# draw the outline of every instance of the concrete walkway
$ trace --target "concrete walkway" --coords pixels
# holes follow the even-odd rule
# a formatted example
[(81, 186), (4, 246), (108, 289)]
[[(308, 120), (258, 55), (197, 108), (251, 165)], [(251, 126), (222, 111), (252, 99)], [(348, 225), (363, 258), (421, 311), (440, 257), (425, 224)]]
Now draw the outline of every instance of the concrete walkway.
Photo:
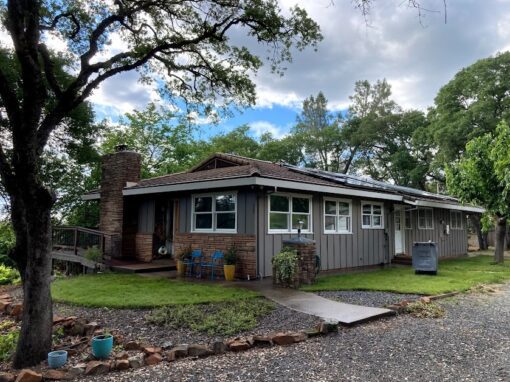
[(270, 279), (259, 281), (235, 283), (235, 286), (248, 288), (257, 291), (265, 297), (287, 308), (318, 317), (326, 321), (332, 321), (348, 326), (357, 324), (386, 316), (395, 315), (394, 311), (383, 308), (377, 308), (343, 303), (321, 297), (315, 294), (288, 288), (274, 288)]

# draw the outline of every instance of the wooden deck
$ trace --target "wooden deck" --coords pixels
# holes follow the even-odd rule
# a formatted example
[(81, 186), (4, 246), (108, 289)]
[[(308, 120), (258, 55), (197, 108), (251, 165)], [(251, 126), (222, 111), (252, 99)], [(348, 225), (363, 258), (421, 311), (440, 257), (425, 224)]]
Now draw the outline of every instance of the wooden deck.
[(174, 260), (170, 259), (156, 259), (149, 263), (141, 262), (134, 260), (130, 260), (112, 259), (109, 263), (111, 270), (115, 272), (126, 273), (149, 273), (156, 272), (171, 271), (176, 269), (176, 264)]

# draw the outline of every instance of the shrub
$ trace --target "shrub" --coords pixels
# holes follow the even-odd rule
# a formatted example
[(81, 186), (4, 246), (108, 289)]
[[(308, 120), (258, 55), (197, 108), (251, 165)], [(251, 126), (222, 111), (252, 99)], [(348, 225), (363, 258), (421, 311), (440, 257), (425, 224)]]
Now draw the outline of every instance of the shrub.
[(19, 336), (19, 330), (14, 330), (1, 335), (0, 336), (0, 362), (4, 362), (9, 361), (13, 354), (16, 348), (17, 341)]
[(15, 244), (15, 236), (10, 222), (0, 222), (0, 264), (3, 264), (9, 267), (15, 267), (15, 263), (13, 261), (8, 255), (10, 251), (14, 248)]
[(204, 332), (210, 335), (222, 335), (226, 336), (236, 334), (240, 332), (250, 330), (257, 326), (257, 320), (271, 312), (274, 308), (274, 304), (266, 300), (260, 299), (249, 299), (226, 303), (191, 305), (181, 305), (169, 306), (154, 310), (145, 318), (149, 323), (173, 329), (186, 328), (196, 332)]
[(97, 246), (92, 246), (87, 249), (84, 256), (86, 259), (94, 262), (98, 262), (101, 261), (102, 257), (102, 253), (101, 252)]
[(283, 250), (273, 257), (272, 261), (274, 268), (274, 276), (279, 283), (291, 284), (292, 283), (297, 270), (298, 261), (297, 252), (289, 248), (284, 248)]
[(237, 261), (237, 249), (234, 244), (228, 250), (225, 255), (224, 260), (224, 264), (227, 265), (235, 265)]
[(19, 272), (15, 269), (2, 264), (0, 264), (0, 285), (20, 284), (21, 280)]

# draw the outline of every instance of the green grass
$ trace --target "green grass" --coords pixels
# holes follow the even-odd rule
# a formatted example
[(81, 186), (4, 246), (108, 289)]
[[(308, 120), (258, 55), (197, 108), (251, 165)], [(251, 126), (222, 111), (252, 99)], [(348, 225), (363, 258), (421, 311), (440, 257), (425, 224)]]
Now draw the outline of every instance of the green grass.
[(98, 275), (86, 275), (56, 280), (52, 285), (53, 301), (91, 307), (132, 308), (149, 308), (168, 305), (197, 304), (220, 302), (227, 302), (256, 297), (257, 293), (240, 288), (225, 287), (207, 283), (196, 283), (152, 277), (144, 277), (136, 275), (112, 274), (102, 274)]
[(154, 310), (147, 318), (147, 322), (157, 325), (166, 327), (170, 329), (188, 328), (196, 332), (203, 332), (209, 335), (232, 335), (255, 328), (258, 323), (258, 319), (270, 313), (274, 308), (274, 303), (262, 298), (257, 298), (225, 303), (169, 306)]
[(510, 264), (509, 260), (503, 265), (492, 264), (493, 257), (481, 255), (473, 257), (440, 261), (437, 276), (421, 275), (416, 275), (411, 267), (388, 268), (375, 271), (326, 276), (319, 277), (316, 284), (302, 287), (302, 289), (308, 291), (360, 290), (397, 292), (395, 293), (412, 293), (430, 295), (459, 291), (465, 291), (477, 285), (482, 284), (502, 283), (510, 279)]

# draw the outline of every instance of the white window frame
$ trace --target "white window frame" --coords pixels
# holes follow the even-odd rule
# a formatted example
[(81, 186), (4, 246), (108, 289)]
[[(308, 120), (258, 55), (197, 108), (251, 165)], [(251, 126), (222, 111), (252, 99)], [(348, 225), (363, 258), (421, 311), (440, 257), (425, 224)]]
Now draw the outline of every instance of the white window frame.
[[(450, 210), (450, 229), (457, 230), (462, 230), (463, 228), (463, 215), (462, 211)], [(459, 215), (458, 217), (458, 221), (460, 224), (460, 226), (454, 226), (453, 223), (454, 221), (453, 216), (456, 216), (454, 215)]]
[[(365, 201), (361, 201), (360, 207), (361, 221), (361, 225), (362, 229), (384, 229), (385, 225), (385, 215), (384, 204), (383, 202)], [(381, 225), (379, 226), (374, 226), (373, 223), (373, 208), (374, 204), (381, 207), (381, 215), (374, 215), (377, 216), (381, 216)], [(371, 205), (371, 221), (370, 225), (367, 225), (363, 224), (363, 216), (369, 214), (364, 214), (363, 211), (363, 205), (368, 205), (366, 204)]]
[[(294, 198), (301, 198), (309, 200), (309, 226), (307, 230), (303, 229), (302, 228), (301, 233), (306, 234), (313, 234), (313, 198), (311, 195), (307, 195), (291, 193), (284, 193), (276, 192), (268, 195), (267, 200), (267, 220), (268, 234), (280, 234), (297, 233), (298, 230), (292, 228), (292, 214), (301, 215), (306, 215), (306, 213), (293, 213), (292, 210), (293, 205), (292, 200)], [(271, 213), (277, 213), (284, 214), (288, 215), (288, 219), (289, 229), (270, 229), (270, 219)], [(270, 200), (271, 196), (283, 196), (289, 198), (289, 212), (271, 211), (271, 205)]]
[[(433, 230), (434, 228), (434, 210), (433, 208), (421, 207), (417, 209), (418, 213), (418, 229), (423, 230)], [(431, 211), (431, 227), (425, 226), (425, 227), (420, 224), (420, 212), (423, 211)], [(425, 223), (426, 221), (426, 215), (425, 217)]]
[[(323, 234), (352, 234), (352, 199), (346, 199), (336, 198), (325, 197), (323, 200)], [(349, 205), (349, 230), (339, 230), (338, 220), (340, 216), (348, 216), (346, 215), (340, 215), (338, 205), (339, 202), (346, 203)], [(334, 216), (336, 221), (336, 230), (326, 230), (326, 216)], [(336, 202), (336, 214), (334, 215), (330, 214), (326, 214), (326, 202)]]
[[(237, 191), (225, 191), (223, 192), (208, 193), (198, 194), (193, 194), (191, 200), (192, 204), (191, 219), (191, 233), (237, 233), (238, 221), (237, 209), (238, 199)], [(222, 195), (233, 195), (234, 197), (235, 207), (234, 211), (226, 211), (216, 212), (216, 197)], [(234, 213), (235, 217), (235, 225), (234, 229), (220, 229), (216, 228), (217, 224), (217, 214), (221, 214), (223, 213)], [(212, 197), (212, 212), (195, 212), (195, 199), (201, 197)], [(196, 215), (198, 214), (212, 214), (212, 227), (207, 229), (195, 229)]]
[[(413, 229), (412, 214), (412, 210), (408, 209), (405, 209), (404, 212), (404, 229), (407, 230), (411, 230)], [(407, 216), (409, 216), (409, 226), (407, 226)]]

